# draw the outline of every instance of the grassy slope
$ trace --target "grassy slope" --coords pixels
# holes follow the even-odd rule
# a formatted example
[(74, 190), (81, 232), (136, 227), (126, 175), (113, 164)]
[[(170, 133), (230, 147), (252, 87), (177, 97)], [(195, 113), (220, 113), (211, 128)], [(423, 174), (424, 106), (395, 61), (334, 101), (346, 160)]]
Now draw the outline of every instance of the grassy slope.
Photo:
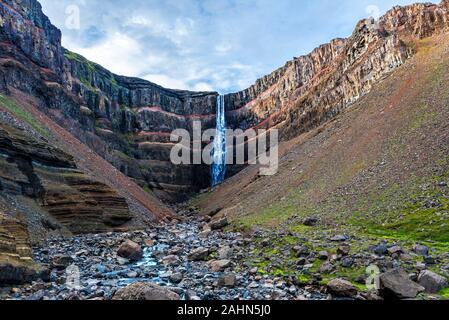
[(27, 112), (11, 99), (5, 96), (0, 94), (0, 106), (6, 110), (25, 123), (41, 135), (46, 138), (50, 138), (50, 132), (45, 128), (31, 115)]
[[(272, 252), (254, 253), (263, 259), (253, 262), (258, 265), (265, 263), (263, 257), (276, 255), (289, 242), (294, 242), (302, 235), (322, 239), (328, 235), (343, 233), (354, 235), (358, 240), (351, 245), (361, 247), (368, 246), (368, 240), (382, 239), (399, 240), (411, 243), (418, 241), (429, 243), (439, 251), (447, 252), (449, 248), (449, 188), (444, 184), (449, 182), (449, 92), (449, 36), (419, 41), (417, 55), (380, 84), (370, 93), (335, 120), (283, 146), (289, 150), (282, 156), (279, 173), (272, 177), (257, 177), (257, 168), (249, 168), (212, 193), (203, 195), (192, 202), (206, 214), (221, 210), (220, 214), (232, 217), (236, 228), (250, 229), (257, 226), (275, 230), (291, 230), (295, 236), (278, 239)], [(317, 216), (321, 218), (321, 224), (315, 228), (304, 227), (301, 223), (306, 216)], [(339, 270), (351, 280), (362, 270)], [(288, 272), (288, 256), (284, 265), (277, 268), (276, 272)]]

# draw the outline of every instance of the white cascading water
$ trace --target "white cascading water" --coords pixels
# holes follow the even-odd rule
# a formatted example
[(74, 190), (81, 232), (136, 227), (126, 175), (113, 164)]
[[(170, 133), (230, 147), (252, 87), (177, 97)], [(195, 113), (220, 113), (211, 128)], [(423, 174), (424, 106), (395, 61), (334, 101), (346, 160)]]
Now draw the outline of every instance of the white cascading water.
[(217, 98), (217, 109), (216, 134), (214, 140), (212, 154), (212, 160), (213, 160), (211, 169), (212, 183), (213, 187), (218, 185), (224, 182), (226, 174), (226, 130), (225, 107), (225, 102), (224, 95), (219, 95)]

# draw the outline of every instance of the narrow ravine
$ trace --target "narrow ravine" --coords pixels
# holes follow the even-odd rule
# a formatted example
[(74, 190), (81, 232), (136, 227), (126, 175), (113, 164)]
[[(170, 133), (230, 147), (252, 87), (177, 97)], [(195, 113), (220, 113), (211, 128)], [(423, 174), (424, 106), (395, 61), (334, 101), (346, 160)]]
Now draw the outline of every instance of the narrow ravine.
[[(3, 294), (3, 298), (13, 299), (46, 300), (111, 299), (117, 290), (136, 282), (148, 282), (157, 284), (179, 294), (182, 300), (224, 300), (276, 299), (289, 300), (296, 299), (300, 296), (309, 299), (320, 299), (324, 296), (308, 293), (282, 279), (259, 274), (248, 262), (246, 247), (252, 240), (236, 232), (224, 232), (220, 227), (225, 225), (225, 221), (210, 225), (207, 218), (199, 216), (195, 211), (184, 210), (179, 213), (184, 218), (182, 222), (172, 222), (153, 227), (144, 231), (77, 236), (72, 238), (58, 238), (50, 240), (41, 247), (34, 248), (35, 261), (52, 269), (51, 282), (45, 283), (41, 281), (22, 287), (14, 288)], [(143, 257), (134, 263), (117, 255), (119, 247), (125, 240), (131, 240), (142, 247)], [(74, 266), (79, 269), (79, 288), (73, 289), (66, 273)]]

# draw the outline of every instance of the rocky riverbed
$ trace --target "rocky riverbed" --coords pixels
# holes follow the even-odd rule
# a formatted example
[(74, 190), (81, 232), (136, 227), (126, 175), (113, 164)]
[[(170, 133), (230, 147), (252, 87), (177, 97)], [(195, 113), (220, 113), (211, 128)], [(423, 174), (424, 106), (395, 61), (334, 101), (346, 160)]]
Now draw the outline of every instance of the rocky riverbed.
[(209, 223), (203, 217), (199, 217), (192, 211), (183, 211), (182, 216), (183, 220), (160, 225), (144, 231), (77, 236), (72, 238), (57, 238), (49, 240), (44, 246), (33, 249), (35, 260), (49, 269), (50, 282), (38, 281), (26, 286), (3, 289), (2, 298), (12, 299), (45, 300), (112, 299), (117, 290), (138, 283), (153, 283), (178, 294), (181, 299), (193, 300), (240, 299), (295, 299), (299, 297), (310, 299), (322, 299), (324, 295), (308, 293), (281, 278), (260, 275), (246, 262), (248, 253), (243, 249), (252, 241), (239, 233), (223, 232), (222, 228), (227, 224), (226, 220)]

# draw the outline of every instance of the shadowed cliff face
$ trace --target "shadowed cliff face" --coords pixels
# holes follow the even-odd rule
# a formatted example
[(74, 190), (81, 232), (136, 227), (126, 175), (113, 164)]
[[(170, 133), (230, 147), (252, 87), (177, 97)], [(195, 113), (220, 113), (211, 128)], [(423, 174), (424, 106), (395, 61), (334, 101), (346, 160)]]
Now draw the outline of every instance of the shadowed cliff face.
[(0, 211), (0, 282), (2, 285), (15, 284), (21, 284), (32, 281), (37, 279), (39, 274), (39, 268), (32, 260), (32, 252), (26, 224), (17, 219), (9, 217)]
[[(149, 186), (158, 195), (168, 200), (176, 200), (187, 194), (209, 186), (210, 179), (208, 166), (174, 166), (168, 158), (173, 145), (169, 140), (170, 132), (176, 129), (192, 129), (193, 120), (200, 120), (204, 130), (215, 127), (216, 93), (199, 93), (166, 89), (144, 80), (114, 75), (100, 66), (62, 48), (60, 42), (61, 33), (48, 20), (37, 1), (0, 0), (0, 89), (6, 91), (11, 86), (36, 97), (42, 110), (61, 122), (64, 117), (64, 124), (82, 141), (86, 143), (124, 173), (136, 180), (142, 186)], [(233, 128), (280, 128), (283, 138), (290, 138), (309, 130), (334, 117), (371, 90), (372, 86), (406, 61), (415, 51), (407, 45), (409, 38), (419, 38), (443, 32), (449, 28), (449, 2), (445, 0), (440, 5), (422, 4), (394, 8), (377, 22), (370, 20), (359, 21), (353, 34), (348, 39), (337, 39), (316, 49), (308, 55), (293, 59), (283, 67), (261, 79), (248, 89), (226, 96), (227, 123)], [(230, 175), (240, 168), (231, 168)]]

